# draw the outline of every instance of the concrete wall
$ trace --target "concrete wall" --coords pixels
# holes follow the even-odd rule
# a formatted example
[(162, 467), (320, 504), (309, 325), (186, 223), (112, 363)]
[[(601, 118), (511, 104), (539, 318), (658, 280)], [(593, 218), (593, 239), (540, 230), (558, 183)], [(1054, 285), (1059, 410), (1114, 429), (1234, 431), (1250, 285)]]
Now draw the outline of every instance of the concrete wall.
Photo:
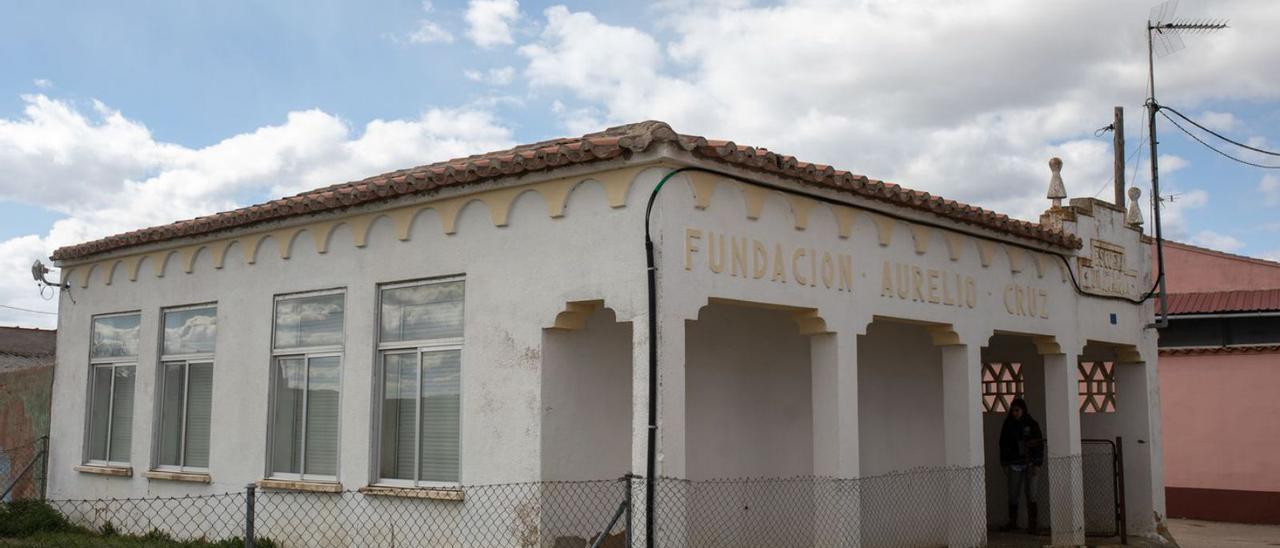
[[(34, 440), (48, 434), (50, 418), (50, 401), (54, 370), (51, 365), (0, 371), (0, 448), (6, 449), (0, 452), (0, 489), (5, 488), (35, 457), (41, 446)], [(45, 472), (39, 468), (34, 468), (35, 474), (28, 473), (9, 496), (13, 498), (23, 498), (38, 495), (39, 483)], [(47, 361), (52, 362), (52, 356)]]
[(1182, 244), (1166, 242), (1164, 248), (1167, 290), (1172, 293), (1223, 291), (1280, 288), (1280, 263), (1229, 254)]
[(945, 465), (942, 402), (942, 375), (940, 354), (923, 328), (906, 324), (876, 321), (870, 325), (865, 336), (859, 337), (858, 366), (860, 453), (861, 470), (864, 477), (924, 467)]
[(703, 309), (697, 321), (687, 323), (687, 401), (688, 477), (695, 480), (729, 478), (780, 478), (811, 475), (813, 469), (812, 408), (810, 393), (810, 363), (808, 338), (798, 334), (794, 323), (785, 312), (736, 306), (712, 305)]
[(1280, 385), (1280, 354), (1274, 353), (1240, 354), (1161, 357), (1161, 395), (1169, 403), (1163, 407), (1166, 445), (1166, 485), (1171, 487), (1280, 492), (1280, 420), (1280, 399), (1275, 398), (1275, 388)]
[(602, 309), (592, 314), (583, 330), (546, 330), (543, 337), (541, 386), (542, 396), (541, 448), (542, 456), (542, 479), (553, 481), (572, 481), (616, 479), (630, 471), (632, 370), (631, 323), (614, 322), (615, 316), (611, 310)]
[[(335, 229), (322, 255), (306, 232), (295, 237), (287, 260), (276, 252), (281, 242), (269, 237), (261, 243), (251, 265), (238, 242), (226, 251), (224, 267), (216, 269), (210, 249), (199, 251), (188, 274), (178, 254), (170, 255), (160, 277), (154, 277), (149, 257), (142, 262), (138, 281), (129, 281), (126, 267), (117, 267), (111, 285), (103, 284), (96, 269), (84, 288), (74, 284), (61, 300), (58, 366), (53, 404), (61, 411), (54, 416), (51, 497), (119, 497), (236, 491), (265, 475), (267, 408), (273, 295), (326, 288), (346, 289), (346, 341), (342, 376), (339, 481), (351, 490), (369, 484), (374, 477), (371, 465), (373, 376), (377, 283), (464, 274), (466, 283), (462, 385), (461, 481), (465, 484), (530, 481), (542, 478), (539, 435), (543, 333), (569, 301), (603, 298), (626, 321), (643, 307), (644, 262), (637, 208), (608, 208), (603, 187), (586, 176), (568, 196), (563, 218), (548, 218), (546, 201), (536, 192), (516, 197), (505, 226), (496, 227), (484, 203), (471, 203), (459, 212), (455, 234), (446, 234), (436, 211), (419, 212), (402, 241), (392, 220), (382, 216), (371, 223), (364, 248), (353, 245), (353, 231), (345, 224)], [(216, 301), (219, 311), (214, 377), (209, 485), (148, 479), (141, 474), (151, 466), (159, 323), (161, 307)], [(133, 478), (106, 477), (71, 471), (82, 462), (89, 325), (94, 314), (142, 310), (142, 336), (131, 452)], [(638, 195), (645, 184), (637, 183), (630, 190)]]

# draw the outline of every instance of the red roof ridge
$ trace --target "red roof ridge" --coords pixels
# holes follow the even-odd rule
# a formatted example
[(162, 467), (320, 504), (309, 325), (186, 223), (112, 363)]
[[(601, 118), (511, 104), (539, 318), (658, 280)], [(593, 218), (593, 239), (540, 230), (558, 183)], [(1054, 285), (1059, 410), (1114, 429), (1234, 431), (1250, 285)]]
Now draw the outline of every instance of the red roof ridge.
[(51, 258), (56, 261), (80, 259), (116, 250), (183, 237), (203, 235), (301, 215), (324, 212), (416, 194), (430, 194), (446, 187), (464, 186), (502, 177), (618, 158), (645, 151), (656, 143), (670, 143), (697, 157), (749, 170), (767, 173), (900, 206), (920, 210), (956, 221), (1059, 247), (1076, 249), (1082, 246), (1079, 237), (1034, 222), (1019, 220), (985, 209), (840, 170), (827, 165), (802, 162), (792, 156), (778, 154), (761, 147), (742, 146), (728, 140), (710, 140), (701, 136), (677, 134), (666, 122), (652, 120), (616, 126), (575, 138), (556, 138), (395, 171), (320, 188), (236, 209), (128, 232), (56, 249)]

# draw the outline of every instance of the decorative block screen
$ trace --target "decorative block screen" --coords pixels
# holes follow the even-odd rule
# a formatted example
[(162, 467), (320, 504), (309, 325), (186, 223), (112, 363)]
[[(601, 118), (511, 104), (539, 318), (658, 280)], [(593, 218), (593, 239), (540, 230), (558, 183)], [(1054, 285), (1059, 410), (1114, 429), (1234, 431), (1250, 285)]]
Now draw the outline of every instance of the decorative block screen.
[(982, 384), (984, 413), (1006, 413), (1013, 399), (1024, 396), (1024, 382), (1021, 364), (1017, 362), (984, 362)]
[(1079, 362), (1078, 367), (1080, 376), (1079, 385), (1080, 411), (1084, 413), (1112, 413), (1116, 411), (1116, 405), (1114, 372), (1114, 364), (1110, 362)]

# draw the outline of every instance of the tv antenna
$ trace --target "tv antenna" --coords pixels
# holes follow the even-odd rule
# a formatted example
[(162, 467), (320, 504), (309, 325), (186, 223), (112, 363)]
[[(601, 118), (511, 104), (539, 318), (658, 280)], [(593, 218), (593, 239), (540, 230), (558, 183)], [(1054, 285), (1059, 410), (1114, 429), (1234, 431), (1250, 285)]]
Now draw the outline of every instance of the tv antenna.
[(1186, 47), (1181, 38), (1181, 34), (1201, 34), (1214, 32), (1228, 27), (1226, 19), (1190, 19), (1174, 18), (1180, 0), (1167, 0), (1152, 8), (1147, 24), (1150, 94), (1146, 103), (1149, 124), (1153, 221), (1157, 255), (1158, 283), (1160, 308), (1159, 317), (1153, 327), (1162, 328), (1168, 326), (1166, 282), (1163, 257), (1161, 215), (1161, 196), (1159, 190), (1156, 114), (1160, 108), (1156, 100), (1156, 83), (1154, 75), (1154, 56), (1166, 57)]

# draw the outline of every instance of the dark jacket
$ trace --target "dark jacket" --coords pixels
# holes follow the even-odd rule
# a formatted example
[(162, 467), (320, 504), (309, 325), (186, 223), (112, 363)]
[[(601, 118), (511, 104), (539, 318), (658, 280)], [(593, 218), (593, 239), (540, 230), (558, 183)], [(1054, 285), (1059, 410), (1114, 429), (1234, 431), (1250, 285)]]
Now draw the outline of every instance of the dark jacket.
[(1031, 464), (1038, 466), (1043, 465), (1044, 455), (1043, 435), (1039, 425), (1030, 415), (1024, 414), (1022, 419), (1015, 419), (1010, 416), (1004, 421), (999, 441), (1000, 455), (1000, 462), (1002, 466)]

